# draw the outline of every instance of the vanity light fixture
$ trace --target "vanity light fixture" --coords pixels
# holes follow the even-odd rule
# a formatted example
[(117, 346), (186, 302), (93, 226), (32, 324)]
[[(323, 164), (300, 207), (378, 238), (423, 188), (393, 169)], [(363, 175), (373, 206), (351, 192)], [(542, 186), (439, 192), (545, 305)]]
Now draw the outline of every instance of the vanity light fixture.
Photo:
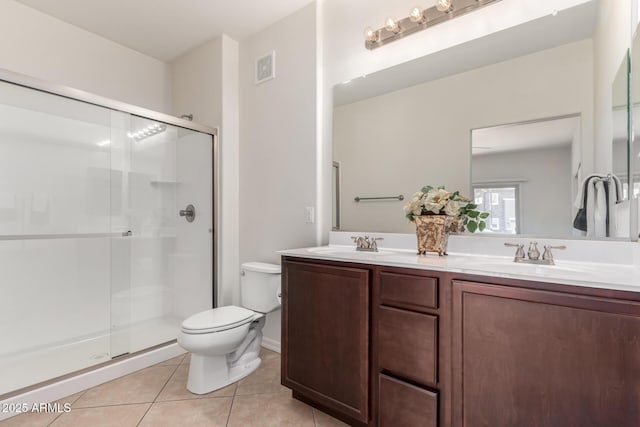
[(426, 9), (416, 6), (410, 9), (408, 17), (399, 20), (394, 17), (388, 17), (385, 21), (383, 27), (376, 30), (370, 27), (366, 28), (364, 33), (365, 43), (365, 47), (370, 50), (377, 48), (411, 34), (425, 29), (497, 2), (501, 0), (436, 0), (436, 5)]
[(451, 0), (437, 0), (436, 5), (437, 10), (441, 12), (450, 12), (453, 8), (453, 1)]
[(398, 19), (394, 17), (388, 17), (385, 21), (385, 29), (389, 32), (396, 34), (400, 31), (400, 28), (398, 23)]
[(422, 7), (416, 6), (410, 10), (409, 15), (411, 22), (418, 23), (422, 23), (425, 19)]

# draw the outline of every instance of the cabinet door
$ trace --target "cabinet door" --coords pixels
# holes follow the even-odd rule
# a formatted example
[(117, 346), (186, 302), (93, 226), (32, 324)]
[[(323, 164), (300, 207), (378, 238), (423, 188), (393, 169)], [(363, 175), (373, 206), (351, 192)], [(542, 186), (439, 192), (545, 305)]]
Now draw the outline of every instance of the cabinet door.
[(636, 426), (640, 425), (640, 309), (639, 303), (554, 292), (458, 281), (453, 281), (453, 392), (454, 426)]
[(325, 265), (303, 262), (285, 261), (283, 273), (283, 338), (282, 383), (296, 392), (311, 400), (341, 413), (355, 420), (365, 423), (369, 420), (369, 316), (370, 271), (364, 269)]

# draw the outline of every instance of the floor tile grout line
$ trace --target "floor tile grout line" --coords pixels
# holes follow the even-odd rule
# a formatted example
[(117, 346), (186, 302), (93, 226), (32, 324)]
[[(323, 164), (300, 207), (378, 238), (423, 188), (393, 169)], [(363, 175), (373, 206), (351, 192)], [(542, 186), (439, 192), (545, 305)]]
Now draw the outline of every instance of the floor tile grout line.
[(152, 407), (153, 406), (153, 402), (151, 403), (149, 403), (149, 405), (147, 409), (136, 425), (136, 427), (138, 427), (142, 422)]
[(189, 401), (194, 400), (198, 401), (199, 400), (216, 399), (233, 398), (232, 394), (225, 396), (210, 396), (204, 397), (184, 398), (180, 398), (165, 400), (152, 402), (155, 403), (159, 403), (159, 404), (163, 403), (172, 402)]
[(177, 373), (178, 369), (180, 365), (177, 365), (172, 373), (161, 388), (152, 401), (152, 403), (156, 403), (158, 398), (161, 394), (162, 392), (167, 386), (171, 380)]
[(61, 415), (63, 415), (63, 413), (59, 413), (51, 422), (47, 424), (47, 427), (51, 426), (56, 420), (60, 418)]
[(130, 402), (126, 403), (108, 404), (90, 406), (78, 407), (72, 408), (72, 410), (75, 410), (94, 409), (111, 407), (124, 406), (129, 406), (138, 405), (151, 404), (155, 402), (151, 401), (145, 401), (143, 402)]
[(232, 398), (231, 403), (229, 410), (228, 417), (227, 415), (227, 420), (225, 424), (225, 427), (228, 427), (230, 420), (231, 415), (235, 401), (235, 394)]
[(181, 365), (177, 365), (172, 373), (158, 392), (155, 397), (149, 405), (147, 409), (136, 425), (136, 427), (138, 427), (142, 422), (153, 406), (156, 403), (157, 399), (170, 381), (174, 376), (177, 372), (178, 368)]

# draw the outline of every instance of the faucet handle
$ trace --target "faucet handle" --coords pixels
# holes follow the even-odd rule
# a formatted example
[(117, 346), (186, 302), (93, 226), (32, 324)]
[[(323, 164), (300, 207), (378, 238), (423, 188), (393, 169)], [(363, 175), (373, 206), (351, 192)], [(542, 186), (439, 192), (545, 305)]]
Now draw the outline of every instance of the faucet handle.
[(524, 244), (517, 244), (505, 242), (504, 245), (508, 247), (515, 247), (517, 248), (514, 260), (516, 262), (523, 260), (525, 257), (524, 249)]
[(544, 248), (544, 252), (542, 256), (542, 259), (548, 261), (553, 265), (554, 264), (553, 255), (551, 249), (566, 249), (566, 246), (562, 245), (558, 246), (545, 245)]
[(371, 248), (375, 250), (373, 251), (377, 251), (377, 241), (382, 240), (384, 240), (384, 238), (378, 237), (372, 237), (371, 240)]

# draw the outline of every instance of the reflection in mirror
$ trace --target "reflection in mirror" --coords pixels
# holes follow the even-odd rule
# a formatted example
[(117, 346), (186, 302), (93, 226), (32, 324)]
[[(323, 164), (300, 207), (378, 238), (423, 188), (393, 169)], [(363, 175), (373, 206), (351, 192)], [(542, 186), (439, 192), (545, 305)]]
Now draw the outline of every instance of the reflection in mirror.
[[(612, 170), (615, 175), (619, 177), (623, 187), (623, 198), (627, 200), (629, 196), (628, 163), (628, 151), (629, 147), (628, 132), (629, 115), (628, 102), (628, 85), (629, 59), (628, 52), (620, 65), (612, 85), (612, 123), (613, 127), (612, 150)], [(640, 188), (634, 188), (634, 196)]]
[(471, 131), (472, 145), (472, 180), (473, 196), (480, 210), (490, 213), (485, 232), (538, 235), (549, 233), (555, 236), (568, 237), (573, 235), (572, 228), (573, 216), (577, 211), (573, 204), (578, 185), (577, 177), (580, 154), (580, 134), (581, 120), (579, 116), (573, 116), (478, 129)]
[(332, 201), (332, 230), (340, 230), (340, 166), (340, 162), (335, 162), (334, 160), (332, 170), (332, 192), (333, 196)]
[[(403, 194), (407, 199), (424, 185), (441, 186), (475, 197), (472, 181), (491, 181), (491, 188), (478, 188), (482, 201), (496, 197), (504, 212), (491, 231), (495, 233), (534, 234), (543, 237), (575, 237), (572, 224), (578, 209), (575, 203), (581, 182), (591, 174), (613, 174), (611, 122), (611, 83), (627, 48), (629, 38), (610, 36), (629, 22), (622, 13), (612, 13), (612, 8), (621, 8), (627, 3), (593, 0), (561, 11), (379, 72), (351, 80), (334, 88), (333, 161), (340, 162), (340, 225), (341, 230), (413, 233), (416, 228), (403, 217), (403, 203), (396, 200), (378, 200), (356, 203), (354, 197), (379, 197)], [(531, 124), (552, 118), (572, 119), (575, 133), (563, 142), (561, 160), (554, 158), (564, 169), (562, 178), (550, 181), (534, 200), (524, 180), (508, 189), (498, 181), (505, 178), (471, 176), (472, 164), (471, 145), (472, 131), (499, 127), (508, 124)], [(536, 176), (550, 176), (548, 160), (530, 161)], [(533, 181), (522, 172), (511, 174), (511, 178)], [(621, 20), (599, 19), (599, 12)], [(528, 127), (513, 127), (527, 133)], [(505, 163), (493, 169), (507, 168)]]
[(639, 237), (640, 219), (638, 214), (638, 210), (640, 199), (640, 138), (638, 137), (640, 134), (640, 29), (636, 29), (632, 42), (630, 50), (630, 74), (631, 78), (630, 85), (629, 96), (631, 123), (632, 129), (630, 133), (631, 137), (629, 152), (629, 161), (630, 177), (633, 183), (633, 201), (631, 204), (631, 229), (630, 231), (632, 239)]

